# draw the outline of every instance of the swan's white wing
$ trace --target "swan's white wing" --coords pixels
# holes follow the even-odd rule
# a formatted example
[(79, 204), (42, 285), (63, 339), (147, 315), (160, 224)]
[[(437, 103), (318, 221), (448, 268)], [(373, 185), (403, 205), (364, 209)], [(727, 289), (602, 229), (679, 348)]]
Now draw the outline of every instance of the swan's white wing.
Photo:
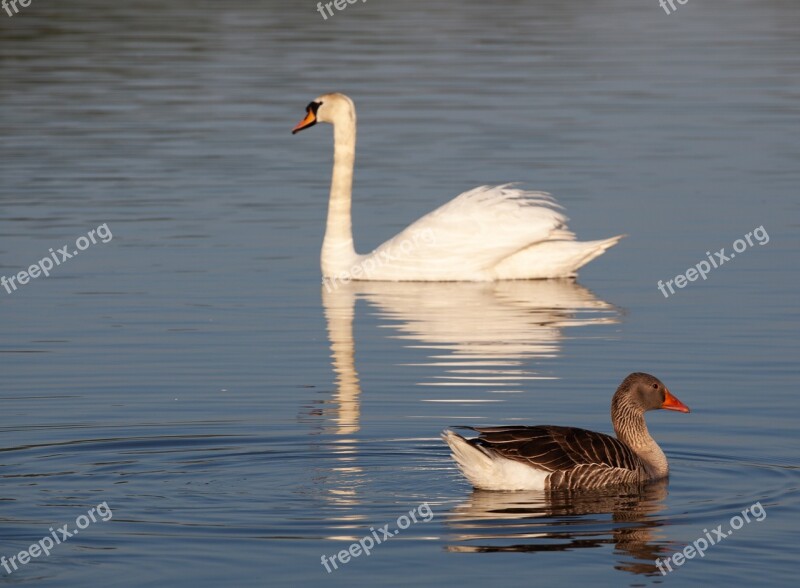
[(507, 185), (493, 187), (483, 186), (463, 193), (415, 222), (392, 239), (381, 245), (371, 253), (360, 257), (359, 262), (363, 270), (362, 279), (385, 280), (488, 280), (495, 279), (493, 268), (502, 260), (537, 243), (551, 240), (574, 241), (574, 235), (565, 228), (567, 219), (553, 199), (547, 193), (526, 191)]

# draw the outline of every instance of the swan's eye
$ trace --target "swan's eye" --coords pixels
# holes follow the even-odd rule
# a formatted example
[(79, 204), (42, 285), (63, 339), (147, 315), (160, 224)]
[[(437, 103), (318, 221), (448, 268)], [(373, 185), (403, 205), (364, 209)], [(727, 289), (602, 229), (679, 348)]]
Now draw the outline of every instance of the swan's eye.
[(311, 102), (307, 105), (306, 110), (307, 113), (313, 113), (315, 116), (319, 107), (320, 107), (322, 103), (320, 102)]

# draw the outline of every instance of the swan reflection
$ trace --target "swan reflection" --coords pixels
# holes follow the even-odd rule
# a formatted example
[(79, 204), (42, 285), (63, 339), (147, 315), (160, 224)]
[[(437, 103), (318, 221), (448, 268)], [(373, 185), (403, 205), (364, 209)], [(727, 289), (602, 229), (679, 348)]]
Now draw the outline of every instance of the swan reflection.
[[(477, 392), (528, 388), (531, 380), (544, 379), (529, 367), (534, 360), (559, 357), (566, 328), (618, 323), (618, 310), (571, 280), (549, 280), (482, 283), (353, 282), (321, 291), (336, 384), (332, 396), (321, 401), (312, 414), (323, 421), (322, 432), (337, 436), (324, 448), (334, 457), (317, 470), (317, 481), (327, 488), (327, 499), (338, 505), (357, 505), (365, 474), (357, 459), (361, 418), (361, 386), (356, 365), (357, 347), (353, 330), (357, 300), (364, 300), (387, 332), (406, 346), (426, 350), (423, 364), (409, 364), (408, 373), (424, 375), (420, 386), (469, 386)], [(350, 514), (336, 535), (343, 536), (361, 517)]]
[(320, 412), (332, 426), (326, 427), (327, 431), (340, 435), (351, 435), (359, 430), (361, 389), (355, 360), (356, 347), (353, 334), (353, 325), (356, 299), (364, 299), (393, 332), (391, 336), (403, 341), (406, 346), (428, 350), (427, 360), (422, 364), (408, 364), (413, 372), (434, 373), (418, 385), (429, 386), (469, 386), (489, 389), (522, 387), (525, 380), (551, 379), (528, 368), (530, 360), (560, 356), (564, 329), (617, 323), (619, 313), (615, 307), (595, 297), (590, 291), (571, 280), (542, 280), (482, 283), (351, 282), (332, 289), (322, 288), (322, 299), (329, 337), (333, 369), (336, 375), (336, 392)]
[[(570, 280), (546, 280), (542, 281), (511, 281), (487, 283), (353, 282), (329, 291), (323, 288), (323, 299), (332, 347), (334, 368), (339, 379), (340, 388), (358, 381), (353, 363), (352, 332), (353, 306), (357, 298), (366, 300), (394, 331), (393, 337), (405, 342), (406, 346), (429, 351), (425, 364), (407, 364), (422, 372), (421, 367), (434, 368), (432, 375), (418, 384), (426, 386), (466, 386), (507, 389), (521, 386), (525, 380), (549, 379), (525, 367), (531, 359), (553, 358), (560, 355), (564, 328), (618, 323), (618, 311), (611, 305), (596, 298), (590, 291)], [(352, 400), (358, 393), (342, 395), (340, 390), (339, 397)], [(353, 410), (345, 401), (343, 411)]]
[(446, 546), (447, 551), (473, 553), (563, 551), (614, 545), (617, 558), (615, 568), (637, 574), (660, 574), (654, 562), (658, 558), (669, 554), (657, 530), (661, 523), (657, 514), (666, 508), (664, 501), (667, 495), (667, 480), (661, 480), (642, 487), (616, 487), (600, 491), (522, 492), (494, 492), (475, 490), (465, 502), (452, 510), (446, 524), (456, 531), (453, 540), (458, 543)]

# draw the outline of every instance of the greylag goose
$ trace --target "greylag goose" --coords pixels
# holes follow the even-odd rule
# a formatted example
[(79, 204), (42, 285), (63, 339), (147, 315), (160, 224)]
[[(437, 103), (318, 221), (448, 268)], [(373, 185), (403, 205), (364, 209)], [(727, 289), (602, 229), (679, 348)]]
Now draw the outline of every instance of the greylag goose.
[(674, 396), (659, 379), (645, 373), (632, 373), (623, 380), (613, 397), (611, 405), (611, 418), (617, 438), (580, 428), (545, 425), (538, 426), (464, 427), (479, 432), (480, 436), (469, 440), (447, 429), (441, 435), (452, 451), (452, 456), (467, 479), (479, 490), (534, 490), (589, 489), (618, 484), (638, 484), (667, 477), (669, 470), (665, 454), (649, 434), (643, 414), (648, 410), (665, 409), (688, 413), (690, 409)]

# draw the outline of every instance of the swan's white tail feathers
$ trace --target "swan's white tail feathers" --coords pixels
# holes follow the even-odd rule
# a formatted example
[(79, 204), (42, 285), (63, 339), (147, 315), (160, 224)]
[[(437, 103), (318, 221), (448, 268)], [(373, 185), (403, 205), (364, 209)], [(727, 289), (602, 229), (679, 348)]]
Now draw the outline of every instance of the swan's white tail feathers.
[(596, 258), (615, 245), (623, 238), (627, 235), (624, 234), (602, 240), (584, 242), (587, 252), (576, 268), (577, 269)]
[(495, 273), (496, 279), (529, 279), (563, 277), (573, 277), (577, 275), (577, 270), (603, 253), (622, 239), (625, 235), (619, 235), (611, 238), (594, 241), (581, 242), (570, 239), (558, 240), (550, 240), (535, 244), (506, 258), (495, 267)]
[(628, 236), (627, 234), (622, 234), (613, 237), (602, 240), (593, 241), (589, 243), (595, 243), (602, 253), (603, 252), (615, 245), (624, 238)]
[(577, 238), (575, 234), (564, 226), (556, 229), (552, 231), (550, 235), (548, 240), (553, 241), (575, 241)]

